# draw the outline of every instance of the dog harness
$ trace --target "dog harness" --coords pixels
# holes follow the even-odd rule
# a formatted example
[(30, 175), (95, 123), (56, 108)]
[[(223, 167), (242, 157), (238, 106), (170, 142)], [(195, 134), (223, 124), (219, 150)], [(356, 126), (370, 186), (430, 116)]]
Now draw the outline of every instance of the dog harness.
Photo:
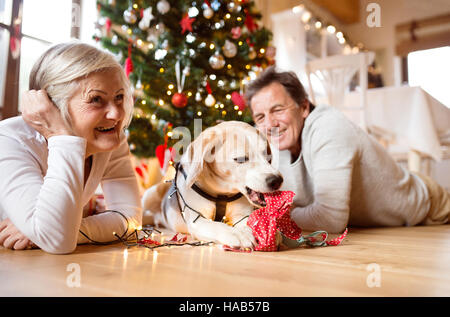
[[(194, 191), (204, 198), (215, 203), (215, 215), (214, 220), (224, 222), (227, 203), (235, 201), (243, 196), (240, 192), (232, 196), (228, 196), (224, 195), (213, 196), (203, 190), (197, 185), (194, 183), (191, 187)], [(193, 221), (195, 222), (202, 214), (188, 205), (182, 196), (177, 186), (177, 179), (179, 171), (185, 179), (187, 179), (187, 175), (181, 163), (176, 163), (175, 167), (176, 171), (170, 190), (169, 199), (178, 191), (177, 200), (178, 206), (184, 220), (184, 208), (188, 208), (197, 213), (198, 217)], [(185, 207), (182, 209), (179, 199), (180, 197), (183, 201)], [(233, 226), (242, 220), (248, 217), (245, 217), (234, 224)]]

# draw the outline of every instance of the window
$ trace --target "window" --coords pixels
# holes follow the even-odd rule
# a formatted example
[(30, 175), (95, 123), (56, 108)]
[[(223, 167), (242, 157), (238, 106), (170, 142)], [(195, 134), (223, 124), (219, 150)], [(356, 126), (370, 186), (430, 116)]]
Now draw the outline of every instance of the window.
[(4, 83), (6, 79), (7, 62), (8, 58), (9, 38), (9, 32), (7, 28), (11, 22), (12, 0), (0, 0), (0, 84), (0, 110), (3, 106), (4, 94)]
[[(17, 114), (17, 109), (21, 92), (28, 89), (28, 78), (32, 67), (37, 58), (49, 47), (54, 44), (67, 41), (71, 39), (72, 17), (72, 0), (0, 0), (0, 108), (2, 111), (2, 118)], [(18, 23), (21, 30), (20, 59), (13, 60), (9, 54), (10, 44), (10, 38), (14, 22)]]
[(21, 46), (20, 72), (19, 79), (19, 106), (20, 104), (20, 97), (22, 92), (28, 90), (29, 76), (30, 72), (34, 63), (40, 55), (46, 51), (52, 44), (63, 42), (70, 40), (71, 31), (72, 11), (72, 0), (23, 0), (23, 11), (22, 32), (23, 36)]
[(447, 59), (450, 55), (450, 46), (417, 51), (409, 53), (407, 58), (408, 64), (408, 80), (410, 86), (420, 86), (431, 95), (445, 105), (450, 108), (450, 95), (448, 92), (448, 78), (450, 71), (450, 64)]

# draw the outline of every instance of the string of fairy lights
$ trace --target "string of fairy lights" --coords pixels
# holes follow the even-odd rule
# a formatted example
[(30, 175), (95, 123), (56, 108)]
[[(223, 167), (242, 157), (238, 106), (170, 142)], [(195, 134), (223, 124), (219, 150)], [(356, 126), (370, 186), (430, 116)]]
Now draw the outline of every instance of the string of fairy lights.
[(311, 10), (307, 9), (303, 4), (301, 4), (292, 8), (292, 13), (299, 15), (300, 19), (304, 25), (304, 29), (308, 32), (317, 32), (320, 34), (327, 34), (335, 35), (338, 43), (344, 46), (342, 53), (345, 54), (355, 54), (365, 49), (363, 44), (361, 43), (354, 44), (343, 32), (339, 30), (331, 23), (324, 22), (324, 21), (313, 14)]

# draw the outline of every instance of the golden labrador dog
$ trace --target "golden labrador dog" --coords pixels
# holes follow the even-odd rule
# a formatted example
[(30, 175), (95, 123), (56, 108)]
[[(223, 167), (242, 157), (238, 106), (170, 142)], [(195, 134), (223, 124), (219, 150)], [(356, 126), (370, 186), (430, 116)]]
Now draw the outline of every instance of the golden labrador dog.
[(176, 232), (187, 233), (200, 240), (214, 242), (235, 247), (251, 248), (256, 244), (251, 230), (247, 225), (247, 219), (254, 209), (265, 206), (263, 193), (278, 190), (281, 186), (283, 179), (279, 171), (271, 165), (271, 154), (268, 140), (249, 124), (235, 121), (228, 121), (206, 129), (191, 143), (176, 165), (176, 175), (172, 183), (162, 183), (149, 188), (144, 194), (142, 200), (143, 209), (150, 212), (155, 225), (161, 225)]

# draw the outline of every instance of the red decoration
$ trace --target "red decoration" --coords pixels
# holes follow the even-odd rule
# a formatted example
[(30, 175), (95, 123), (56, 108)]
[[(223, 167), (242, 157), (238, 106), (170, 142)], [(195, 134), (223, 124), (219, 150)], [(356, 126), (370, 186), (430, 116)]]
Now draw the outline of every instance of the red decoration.
[(187, 30), (191, 32), (192, 32), (192, 24), (195, 20), (195, 18), (190, 18), (188, 14), (186, 13), (183, 17), (181, 21), (180, 20), (180, 25), (182, 29), (181, 34), (184, 34)]
[(239, 27), (235, 27), (231, 29), (232, 38), (234, 39), (238, 39), (241, 35), (241, 27), (237, 26)]
[(258, 27), (256, 23), (254, 21), (252, 17), (249, 13), (247, 9), (245, 9), (245, 13), (246, 17), (245, 20), (245, 24), (247, 28), (251, 33), (255, 31)]
[(267, 206), (259, 209), (253, 212), (248, 219), (247, 225), (251, 227), (258, 244), (254, 249), (258, 251), (277, 251), (276, 238), (276, 233), (279, 229), (286, 237), (296, 240), (300, 238), (302, 232), (293, 221), (290, 217), (290, 204), (291, 206), (295, 194), (291, 191), (278, 191), (273, 193), (265, 193), (264, 196)]
[(130, 42), (128, 50), (128, 56), (126, 60), (125, 61), (125, 66), (124, 66), (126, 75), (128, 78), (130, 74), (133, 70), (133, 63), (131, 57), (132, 52), (131, 49), (131, 42)]
[(173, 105), (178, 108), (183, 108), (187, 105), (188, 101), (188, 100), (187, 96), (183, 93), (175, 93), (172, 98), (171, 100)]
[(127, 77), (129, 77), (129, 75), (133, 70), (133, 65), (132, 61), (130, 57), (128, 57), (125, 62), (125, 72)]
[(145, 177), (144, 176), (144, 174), (141, 168), (139, 167), (135, 167), (135, 171), (138, 173), (141, 178)]
[(325, 231), (319, 231), (304, 237), (302, 235), (302, 231), (290, 217), (290, 208), (295, 194), (291, 191), (278, 191), (271, 193), (265, 193), (264, 196), (266, 203), (266, 207), (254, 211), (250, 216), (248, 220), (247, 225), (251, 227), (258, 244), (254, 249), (258, 251), (277, 251), (276, 238), (276, 234), (278, 230), (285, 236), (290, 239), (295, 240), (300, 244), (306, 243), (315, 246), (323, 246), (330, 245), (335, 246), (340, 244), (347, 234), (347, 228), (344, 233), (339, 237), (329, 241), (325, 241), (328, 235)]
[(208, 81), (207, 80), (206, 86), (207, 87), (205, 87), (208, 94), (212, 94), (212, 90), (210, 85)]
[(170, 160), (174, 160), (173, 159), (175, 152), (173, 149), (174, 148), (168, 148), (166, 144), (162, 145), (158, 145), (155, 150), (155, 154), (159, 162), (161, 169), (164, 169), (165, 166), (167, 166), (167, 162)]
[(246, 105), (245, 100), (240, 93), (239, 93), (235, 91), (231, 95), (231, 99), (234, 104), (238, 106), (241, 111), (245, 109)]
[(107, 33), (109, 33), (111, 29), (112, 23), (110, 19), (111, 18), (107, 18), (105, 24), (106, 29)]

